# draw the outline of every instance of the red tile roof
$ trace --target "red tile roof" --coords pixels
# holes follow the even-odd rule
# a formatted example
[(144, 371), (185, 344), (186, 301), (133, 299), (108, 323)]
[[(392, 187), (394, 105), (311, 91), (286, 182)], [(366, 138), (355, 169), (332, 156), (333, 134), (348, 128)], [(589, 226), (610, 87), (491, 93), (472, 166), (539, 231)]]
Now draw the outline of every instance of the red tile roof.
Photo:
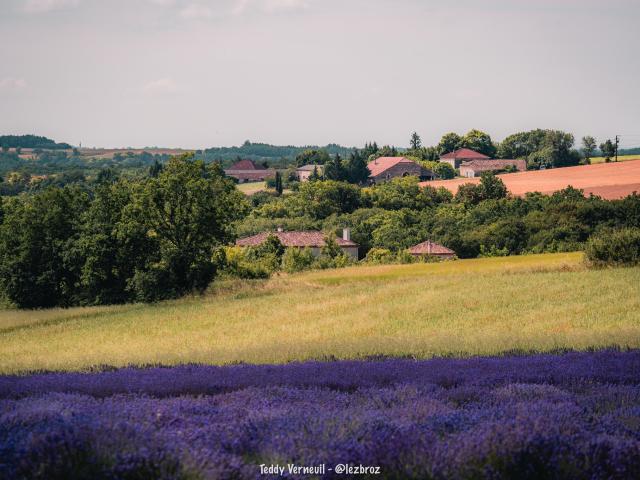
[(454, 255), (455, 252), (439, 244), (426, 240), (428, 241), (423, 242), (412, 247), (408, 250), (410, 254), (419, 255)]
[(228, 170), (265, 170), (266, 168), (261, 165), (256, 165), (254, 161), (249, 159), (244, 159), (238, 161), (230, 166)]
[[(270, 234), (276, 236), (285, 247), (321, 247), (325, 246), (325, 233), (317, 231), (289, 231), (285, 232), (263, 232), (252, 236), (239, 239), (235, 242), (237, 246), (257, 246), (263, 243)], [(336, 237), (336, 242), (339, 246), (343, 247), (358, 246), (355, 242)]]
[(368, 168), (370, 172), (370, 177), (375, 177), (379, 175), (385, 171), (393, 167), (399, 163), (416, 163), (411, 160), (404, 157), (380, 157), (368, 163)]
[(441, 156), (440, 158), (443, 159), (488, 159), (491, 158), (483, 154), (467, 148), (462, 148)]

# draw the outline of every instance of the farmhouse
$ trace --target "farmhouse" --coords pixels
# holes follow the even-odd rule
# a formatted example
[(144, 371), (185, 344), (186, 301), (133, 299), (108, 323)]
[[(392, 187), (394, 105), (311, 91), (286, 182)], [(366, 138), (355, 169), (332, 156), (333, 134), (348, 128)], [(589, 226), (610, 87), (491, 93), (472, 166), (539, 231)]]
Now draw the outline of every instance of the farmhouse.
[(467, 148), (461, 148), (454, 151), (441, 156), (440, 161), (451, 165), (455, 169), (459, 168), (462, 163), (471, 161), (480, 160), (490, 160), (490, 157), (483, 154)]
[(318, 175), (322, 176), (324, 172), (324, 165), (319, 165), (309, 164), (303, 166), (296, 169), (296, 175), (299, 181), (303, 182), (308, 181), (315, 169)]
[[(326, 245), (325, 238), (325, 234), (319, 231), (284, 231), (280, 228), (275, 232), (263, 232), (252, 236), (239, 239), (235, 242), (237, 246), (245, 247), (261, 245), (270, 235), (276, 236), (285, 248), (309, 248), (315, 256), (319, 256), (322, 248)], [(358, 258), (358, 244), (351, 240), (351, 233), (349, 228), (344, 228), (342, 238), (336, 236), (336, 242), (343, 251), (346, 254), (357, 260)]]
[(418, 177), (422, 180), (431, 180), (435, 178), (435, 174), (431, 171), (425, 168), (413, 161), (404, 157), (380, 157), (368, 163), (368, 168), (370, 172), (369, 181), (372, 184), (381, 183), (396, 178), (410, 176), (414, 176)]
[(487, 160), (473, 160), (462, 163), (459, 168), (460, 176), (470, 178), (478, 176), (483, 172), (488, 171), (497, 171), (504, 170), (508, 167), (513, 167), (519, 171), (526, 171), (526, 160), (522, 159), (517, 160), (507, 159), (489, 159)]
[(445, 259), (453, 259), (455, 256), (455, 252), (439, 244), (427, 240), (427, 241), (418, 244), (410, 248), (408, 251), (412, 256), (417, 257), (422, 257), (431, 256), (440, 258)]
[(268, 178), (275, 177), (275, 170), (273, 169), (266, 168), (260, 165), (256, 165), (253, 160), (245, 159), (237, 162), (227, 169), (224, 170), (226, 175), (237, 179), (240, 183), (264, 181)]

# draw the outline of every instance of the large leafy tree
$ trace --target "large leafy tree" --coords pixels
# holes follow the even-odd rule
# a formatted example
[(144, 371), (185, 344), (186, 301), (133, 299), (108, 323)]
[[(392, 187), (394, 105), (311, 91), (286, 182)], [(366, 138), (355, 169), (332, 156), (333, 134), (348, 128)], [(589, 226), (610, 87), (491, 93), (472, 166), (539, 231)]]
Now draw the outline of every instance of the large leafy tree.
[(513, 159), (520, 158), (526, 158), (533, 153), (542, 149), (544, 145), (546, 134), (545, 130), (538, 129), (525, 132), (521, 132), (513, 134), (505, 138), (500, 144), (496, 155), (500, 158), (509, 158)]
[(461, 147), (462, 143), (462, 137), (456, 133), (450, 132), (443, 135), (437, 147), (440, 155), (445, 155), (443, 154), (449, 153)]
[(461, 142), (462, 147), (468, 148), (488, 156), (491, 157), (495, 156), (496, 152), (496, 148), (492, 141), (491, 137), (486, 133), (476, 129), (472, 129), (463, 136)]
[(357, 186), (344, 182), (325, 180), (327, 181), (304, 182), (300, 187), (299, 194), (291, 200), (293, 209), (314, 219), (323, 219), (333, 214), (348, 213), (352, 212), (360, 206), (361, 202), (361, 195), (360, 190)]
[(77, 292), (76, 287), (80, 274), (81, 263), (75, 254), (74, 245), (80, 234), (80, 219), (88, 205), (89, 199), (86, 192), (75, 186), (62, 188), (51, 188), (36, 194), (14, 199), (6, 204), (5, 218), (0, 228), (0, 285), (6, 297), (17, 306), (23, 308), (49, 307), (58, 305), (67, 306), (77, 303)]
[(616, 149), (615, 144), (609, 139), (608, 139), (600, 145), (600, 149), (607, 162), (615, 155)]
[(157, 249), (157, 238), (148, 235), (145, 224), (127, 216), (125, 212), (132, 200), (133, 185), (124, 181), (100, 184), (95, 188), (94, 198), (89, 208), (82, 216), (82, 225), (79, 238), (75, 246), (76, 253), (82, 260), (82, 265), (79, 282), (79, 292), (81, 292), (81, 303), (90, 304), (99, 304), (120, 303), (128, 301), (132, 294), (128, 285), (136, 271), (146, 268), (148, 256)]
[(148, 300), (176, 296), (192, 291), (206, 288), (216, 273), (216, 265), (212, 258), (213, 249), (232, 240), (234, 235), (232, 224), (246, 213), (246, 201), (232, 181), (225, 177), (218, 164), (206, 165), (201, 161), (194, 161), (191, 153), (170, 160), (156, 178), (148, 178), (134, 194), (132, 203), (128, 206), (127, 219), (143, 225), (147, 235), (155, 240), (156, 250), (149, 257), (145, 267), (137, 270), (132, 281), (132, 287), (140, 300)]

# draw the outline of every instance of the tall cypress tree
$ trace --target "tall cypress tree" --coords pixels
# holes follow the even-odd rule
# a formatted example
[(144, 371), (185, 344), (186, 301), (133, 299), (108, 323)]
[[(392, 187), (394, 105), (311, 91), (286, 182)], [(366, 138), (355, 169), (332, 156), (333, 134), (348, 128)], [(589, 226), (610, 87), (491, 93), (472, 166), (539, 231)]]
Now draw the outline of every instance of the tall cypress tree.
[(277, 171), (275, 175), (275, 190), (278, 195), (282, 195), (283, 189), (282, 177), (281, 173)]

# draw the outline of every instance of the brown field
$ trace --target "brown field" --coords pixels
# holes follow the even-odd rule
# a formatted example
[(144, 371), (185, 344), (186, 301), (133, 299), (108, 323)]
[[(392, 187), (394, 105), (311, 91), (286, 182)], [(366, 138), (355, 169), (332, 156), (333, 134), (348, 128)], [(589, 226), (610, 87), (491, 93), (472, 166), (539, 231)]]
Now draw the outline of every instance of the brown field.
[[(180, 154), (193, 151), (194, 150), (165, 148), (133, 148), (129, 149), (123, 148), (81, 148), (79, 151), (81, 156), (86, 158), (111, 159), (117, 153), (125, 155), (129, 152), (136, 154), (144, 152), (155, 154), (180, 155)], [(29, 160), (34, 156), (33, 149), (27, 148), (23, 148), (20, 155), (20, 158)], [(64, 150), (70, 156), (73, 150)]]
[[(549, 194), (570, 186), (584, 190), (586, 195), (592, 194), (597, 195), (605, 199), (616, 199), (623, 198), (634, 192), (640, 192), (640, 159), (622, 162), (603, 163), (599, 164), (506, 174), (499, 175), (509, 190), (513, 195), (520, 196), (530, 192), (538, 192)], [(467, 183), (479, 183), (479, 178), (461, 178), (457, 179), (421, 182), (421, 186), (445, 187), (453, 193), (456, 193), (459, 186)]]

